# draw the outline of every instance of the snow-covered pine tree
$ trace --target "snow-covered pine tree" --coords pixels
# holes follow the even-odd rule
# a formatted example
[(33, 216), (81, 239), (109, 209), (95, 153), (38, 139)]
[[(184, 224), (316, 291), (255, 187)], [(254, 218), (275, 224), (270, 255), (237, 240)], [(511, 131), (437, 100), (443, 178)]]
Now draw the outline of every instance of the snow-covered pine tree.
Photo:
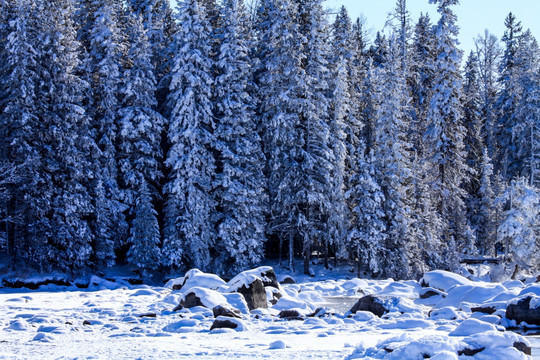
[(186, 0), (179, 2), (178, 21), (180, 28), (174, 39), (177, 52), (174, 59), (171, 76), (170, 93), (168, 99), (168, 116), (169, 120), (168, 137), (170, 149), (166, 157), (166, 163), (170, 171), (169, 178), (164, 189), (166, 200), (164, 238), (162, 253), (163, 265), (176, 267), (180, 266), (197, 267), (203, 270), (209, 270), (211, 265), (211, 256), (210, 251), (215, 245), (216, 236), (215, 217), (216, 204), (212, 194), (215, 171), (214, 149), (215, 141), (215, 126), (211, 101), (213, 80), (211, 74), (213, 63), (210, 58), (211, 44), (210, 35), (212, 31), (205, 14), (205, 9), (200, 5), (198, 0)]
[(301, 51), (303, 43), (298, 24), (294, 21), (297, 16), (297, 6), (290, 0), (263, 0), (258, 13), (263, 17), (258, 22), (258, 35), (257, 56), (260, 62), (257, 77), (259, 88), (259, 101), (260, 129), (263, 135), (264, 149), (267, 157), (268, 187), (270, 203), (269, 230), (271, 236), (278, 236), (280, 240), (280, 257), (283, 242), (288, 241), (288, 266), (294, 268), (295, 243), (300, 240), (299, 226), (302, 221), (301, 217), (305, 208), (301, 191), (305, 190), (299, 180), (303, 176), (301, 164), (305, 155), (305, 139), (299, 113), (301, 106), (298, 89), (305, 78), (301, 65), (305, 60)]
[(87, 110), (91, 117), (99, 150), (94, 156), (95, 174), (93, 187), (94, 191), (93, 197), (95, 204), (96, 213), (94, 227), (95, 239), (93, 249), (94, 261), (98, 269), (111, 265), (114, 261), (115, 255), (114, 251), (116, 247), (125, 243), (128, 235), (128, 226), (124, 214), (126, 207), (121, 200), (121, 193), (118, 182), (118, 151), (117, 147), (118, 119), (121, 103), (119, 99), (119, 86), (122, 82), (122, 57), (124, 53), (123, 42), (123, 34), (120, 29), (119, 20), (122, 9), (117, 0), (90, 0), (85, 3), (85, 9), (89, 23), (87, 47), (88, 58), (86, 71), (91, 82), (92, 94), (91, 108)]
[[(484, 148), (484, 144), (481, 132), (484, 125), (480, 107), (480, 92), (478, 74), (478, 60), (475, 54), (471, 51), (467, 60), (464, 70), (462, 102), (463, 106), (463, 125), (465, 129), (464, 141), (467, 164), (471, 170), (471, 176), (465, 181), (464, 188), (467, 193), (466, 199), (467, 213), (468, 218), (473, 230), (477, 229), (482, 225), (477, 216), (481, 200), (479, 190), (482, 174), (481, 170)], [(476, 244), (480, 243), (479, 239)]]
[[(327, 37), (328, 26), (321, 0), (295, 0), (298, 4), (298, 17), (300, 36), (305, 42), (299, 42), (304, 58), (300, 71), (304, 78), (300, 79), (298, 90), (299, 108), (297, 109), (304, 143), (304, 153), (300, 155), (301, 175), (297, 180), (301, 186), (297, 195), (303, 204), (297, 228), (303, 244), (304, 273), (310, 273), (309, 265), (312, 251), (318, 246), (326, 260), (330, 246), (338, 246), (344, 241), (343, 233), (340, 229), (343, 220), (343, 175), (335, 172), (342, 172), (343, 152), (342, 125), (338, 124), (332, 127), (328, 114), (330, 107), (328, 88), (329, 73), (327, 64), (329, 48)], [(336, 154), (341, 158), (336, 160)], [(332, 181), (337, 179), (339, 184)]]
[(354, 155), (354, 174), (351, 180), (352, 187), (347, 191), (346, 195), (352, 216), (347, 238), (347, 249), (352, 259), (356, 261), (357, 266), (356, 275), (360, 278), (364, 269), (370, 272), (372, 276), (380, 275), (383, 271), (383, 260), (386, 254), (385, 248), (386, 234), (385, 215), (383, 209), (384, 195), (376, 179), (373, 154), (365, 155), (364, 144), (360, 142)]
[(427, 111), (429, 107), (429, 101), (431, 97), (432, 86), (435, 73), (435, 68), (434, 66), (436, 58), (435, 43), (435, 35), (432, 29), (433, 27), (428, 14), (421, 14), (414, 29), (411, 53), (411, 68), (408, 77), (408, 83), (410, 88), (412, 113), (413, 121), (411, 132), (411, 142), (419, 159), (424, 158), (424, 143), (422, 134), (424, 134), (427, 126)]
[(499, 80), (500, 90), (496, 105), (498, 116), (495, 127), (496, 138), (497, 142), (497, 152), (493, 158), (496, 172), (501, 172), (505, 181), (508, 181), (516, 176), (522, 166), (516, 157), (517, 153), (517, 142), (513, 135), (514, 130), (517, 120), (516, 118), (517, 108), (520, 101), (520, 90), (517, 72), (516, 56), (522, 34), (522, 28), (521, 24), (511, 12), (505, 20), (506, 29), (502, 39), (505, 46), (499, 69), (500, 76)]
[(495, 201), (495, 193), (492, 185), (493, 167), (487, 148), (484, 148), (481, 163), (478, 170), (479, 174), (479, 186), (477, 194), (477, 208), (473, 223), (476, 229), (477, 241), (477, 246), (480, 253), (489, 256), (496, 256), (496, 248), (497, 236), (496, 232), (498, 224), (498, 214), (500, 211), (500, 206)]
[(127, 256), (128, 262), (138, 267), (143, 273), (149, 270), (157, 268), (159, 264), (159, 250), (161, 239), (157, 217), (157, 212), (154, 204), (160, 200), (161, 158), (161, 138), (163, 127), (163, 118), (156, 111), (157, 102), (155, 97), (156, 81), (153, 73), (154, 67), (152, 63), (152, 50), (140, 17), (136, 15), (129, 32), (130, 46), (128, 57), (131, 63), (129, 68), (124, 71), (124, 86), (121, 90), (123, 100), (122, 107), (119, 113), (119, 172), (121, 179), (124, 203), (129, 207), (130, 235), (128, 242), (130, 246)]
[(253, 99), (248, 92), (252, 75), (252, 70), (249, 57), (247, 21), (248, 17), (242, 0), (225, 0), (223, 4), (220, 35), (221, 43), (216, 66), (218, 74), (215, 85), (216, 144), (218, 171), (215, 184), (215, 196), (218, 206), (217, 242), (215, 247), (216, 257), (213, 270), (220, 274), (233, 275), (257, 263), (262, 259), (264, 246), (267, 206), (266, 181), (263, 173), (264, 157), (261, 149), (260, 138), (256, 130), (256, 123), (253, 108)]
[(510, 264), (515, 265), (514, 276), (519, 269), (529, 272), (539, 271), (540, 248), (537, 240), (539, 236), (540, 227), (538, 221), (540, 213), (540, 197), (536, 188), (528, 185), (528, 181), (523, 178), (512, 180), (498, 200), (505, 204), (506, 210), (503, 215), (502, 221), (498, 229), (498, 240), (504, 244), (505, 250), (505, 258)]
[(80, 105), (83, 101), (83, 92), (87, 85), (76, 73), (78, 68), (80, 44), (76, 40), (76, 32), (73, 21), (74, 8), (71, 1), (63, 0), (52, 0), (43, 5), (40, 12), (41, 36), (40, 64), (42, 68), (40, 94), (40, 98), (46, 102), (47, 111), (41, 114), (41, 121), (45, 129), (42, 135), (43, 148), (42, 153), (45, 166), (42, 171), (49, 174), (51, 183), (49, 185), (52, 195), (48, 214), (51, 230), (47, 244), (46, 262), (49, 267), (69, 271), (87, 268), (92, 250), (91, 246), (93, 238), (88, 218), (94, 212), (88, 179), (93, 176), (90, 154), (97, 147), (89, 130), (89, 119)]
[(10, 3), (5, 43), (5, 61), (0, 64), (2, 68), (0, 108), (2, 112), (0, 118), (0, 127), (3, 131), (6, 156), (12, 166), (20, 171), (21, 177), (17, 183), (7, 184), (7, 207), (5, 216), (8, 252), (12, 265), (17, 264), (20, 259), (24, 259), (27, 264), (40, 266), (44, 259), (45, 242), (41, 235), (49, 230), (40, 208), (45, 208), (43, 185), (46, 181), (39, 169), (41, 165), (40, 146), (41, 127), (38, 115), (39, 93), (39, 77), (38, 30), (36, 14), (36, 2), (29, 0), (18, 0)]
[(383, 208), (386, 234), (384, 247), (385, 253), (382, 259), (382, 272), (384, 276), (402, 278), (406, 278), (415, 272), (411, 267), (414, 257), (418, 266), (422, 269), (422, 264), (418, 264), (418, 259), (415, 252), (416, 240), (412, 235), (413, 221), (409, 201), (412, 181), (410, 145), (407, 141), (407, 117), (406, 106), (408, 93), (404, 87), (403, 74), (400, 68), (401, 64), (400, 54), (396, 39), (392, 36), (386, 57), (383, 62), (383, 67), (377, 70), (377, 81), (380, 93), (379, 108), (376, 114), (374, 155), (376, 164), (375, 169), (376, 177), (384, 196)]
[(360, 145), (362, 126), (360, 119), (360, 106), (357, 93), (360, 89), (362, 67), (362, 45), (356, 42), (362, 41), (354, 36), (351, 21), (345, 8), (342, 7), (333, 24), (333, 32), (329, 65), (331, 69), (332, 76), (330, 81), (331, 99), (331, 128), (336, 137), (342, 140), (334, 143), (334, 171), (335, 175), (333, 187), (336, 191), (335, 204), (344, 208), (336, 212), (332, 220), (338, 222), (333, 228), (340, 231), (349, 232), (354, 221), (350, 211), (355, 207), (356, 199), (351, 198), (347, 200), (345, 194), (353, 185), (353, 177), (356, 170), (356, 162), (357, 150)]
[(488, 153), (491, 159), (496, 152), (495, 123), (497, 117), (495, 104), (497, 99), (497, 94), (498, 64), (501, 54), (501, 49), (497, 37), (486, 30), (484, 34), (475, 39), (475, 51), (479, 64), (478, 68), (480, 92), (480, 104), (481, 114), (483, 118), (483, 126), (481, 132), (484, 143), (488, 149)]
[(462, 123), (461, 84), (461, 76), (460, 72), (461, 52), (457, 47), (457, 41), (458, 28), (456, 24), (457, 19), (450, 7), (457, 4), (459, 0), (430, 0), (430, 3), (438, 4), (438, 11), (441, 16), (435, 28), (436, 38), (436, 46), (435, 77), (433, 81), (433, 90), (427, 115), (427, 127), (424, 137), (426, 148), (426, 158), (430, 165), (430, 172), (427, 177), (431, 190), (431, 197), (437, 210), (444, 222), (444, 227), (442, 239), (447, 248), (447, 252), (444, 258), (448, 261), (447, 265), (450, 269), (458, 265), (453, 260), (466, 249), (471, 247), (472, 238), (465, 214), (464, 201), (463, 180), (470, 172), (465, 160), (464, 142), (465, 130)]
[(520, 101), (515, 115), (516, 119), (516, 123), (513, 130), (513, 136), (516, 140), (517, 156), (522, 166), (518, 171), (524, 177), (529, 178), (531, 186), (540, 187), (540, 102), (540, 66), (537, 64), (540, 59), (540, 54), (537, 41), (528, 30), (523, 33), (516, 56), (517, 72), (518, 79), (520, 90)]

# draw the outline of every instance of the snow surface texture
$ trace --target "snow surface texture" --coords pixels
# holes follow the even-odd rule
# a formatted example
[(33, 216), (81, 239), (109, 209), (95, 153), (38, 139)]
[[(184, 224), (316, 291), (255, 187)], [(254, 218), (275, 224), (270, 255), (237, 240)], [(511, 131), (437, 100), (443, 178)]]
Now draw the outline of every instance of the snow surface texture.
[[(507, 285), (473, 281), (445, 272), (430, 272), (423, 277), (425, 284), (437, 290), (430, 305), (420, 298), (423, 288), (416, 281), (408, 281), (344, 279), (347, 274), (320, 275), (315, 278), (292, 274), (298, 283), (282, 285), (277, 290), (282, 296), (275, 305), (249, 312), (242, 296), (232, 290), (258, 276), (256, 271), (247, 272), (228, 284), (215, 276), (192, 270), (184, 278), (175, 280), (162, 287), (122, 285), (94, 277), (88, 289), (47, 285), (35, 291), (0, 288), (0, 359), (49, 359), (53, 358), (136, 359), (224, 359), (232, 357), (242, 359), (420, 359), (428, 356), (432, 359), (532, 359), (516, 348), (517, 343), (531, 346), (525, 337), (503, 330), (504, 305), (492, 315), (470, 311), (473, 307), (502, 302), (492, 302), (502, 294), (514, 294), (509, 303), (526, 290), (534, 294), (535, 286), (512, 282)], [(370, 312), (362, 310), (352, 314), (348, 311), (357, 300), (367, 294), (385, 299), (390, 311), (380, 318)], [(173, 311), (188, 291), (197, 293), (206, 307), (199, 306)], [(220, 305), (240, 310), (242, 318), (214, 317), (211, 306)], [(296, 310), (301, 315), (293, 320), (278, 317), (281, 310)], [(230, 322), (231, 327), (210, 329), (216, 320)], [(172, 284), (185, 284), (181, 290), (172, 290)], [(270, 301), (275, 291), (266, 291)], [(317, 316), (307, 317), (314, 312)]]

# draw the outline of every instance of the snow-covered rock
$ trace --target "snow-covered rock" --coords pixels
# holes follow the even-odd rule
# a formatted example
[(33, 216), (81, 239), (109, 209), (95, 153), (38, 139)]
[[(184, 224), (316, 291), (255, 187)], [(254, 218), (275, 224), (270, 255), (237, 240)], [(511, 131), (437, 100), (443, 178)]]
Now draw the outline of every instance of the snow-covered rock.
[(457, 326), (455, 330), (449, 333), (450, 336), (467, 336), (475, 334), (482, 332), (491, 331), (497, 331), (497, 327), (495, 325), (472, 318), (464, 320), (461, 324)]
[(518, 325), (522, 322), (531, 325), (540, 325), (540, 297), (532, 293), (528, 293), (509, 302), (506, 311), (506, 316), (508, 319), (516, 321)]
[(216, 290), (227, 283), (217, 275), (203, 272), (198, 269), (191, 269), (186, 273), (184, 277), (177, 279), (173, 279), (166, 284), (174, 290), (181, 290), (184, 292), (194, 287), (205, 288), (207, 289)]
[(432, 287), (447, 292), (453, 287), (457, 285), (472, 285), (472, 282), (468, 279), (460, 275), (446, 271), (442, 270), (436, 270), (425, 273), (419, 282), (424, 286), (428, 287)]

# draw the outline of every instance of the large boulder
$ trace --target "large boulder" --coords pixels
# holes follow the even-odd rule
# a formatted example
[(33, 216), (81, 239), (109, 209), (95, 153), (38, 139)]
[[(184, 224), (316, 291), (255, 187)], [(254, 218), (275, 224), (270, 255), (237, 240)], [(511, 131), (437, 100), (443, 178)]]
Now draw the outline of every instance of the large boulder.
[(245, 271), (239, 274), (227, 283), (227, 286), (222, 288), (225, 292), (237, 292), (243, 295), (250, 310), (261, 308), (268, 308), (267, 299), (267, 293), (265, 289), (265, 283), (272, 287), (279, 288), (275, 275), (271, 267), (261, 267), (256, 269)]
[(230, 287), (235, 287), (237, 283), (245, 283), (246, 279), (252, 279), (255, 277), (261, 280), (264, 287), (269, 286), (279, 289), (280, 287), (276, 276), (274, 271), (272, 267), (268, 266), (264, 266), (253, 269), (244, 271), (235, 276), (233, 279), (231, 279), (227, 285)]
[(242, 318), (241, 313), (238, 309), (236, 309), (221, 305), (218, 305), (212, 309), (214, 317), (217, 318), (221, 316), (224, 317), (238, 318)]
[(226, 284), (226, 282), (218, 276), (214, 274), (205, 273), (197, 269), (191, 269), (186, 273), (184, 277), (173, 279), (168, 282), (165, 286), (170, 288), (173, 290), (181, 290), (186, 291), (191, 288), (195, 287), (208, 288), (206, 289), (216, 290), (220, 287)]
[(245, 284), (239, 287), (236, 291), (244, 296), (249, 309), (252, 310), (260, 308), (264, 309), (268, 308), (266, 292), (264, 285), (261, 279), (256, 278), (251, 282), (249, 284)]
[(457, 285), (472, 285), (472, 282), (466, 278), (460, 275), (450, 272), (442, 270), (436, 270), (425, 273), (419, 283), (424, 287), (430, 287), (438, 289), (447, 292), (453, 287)]
[(189, 308), (197, 306), (202, 306), (211, 309), (219, 305), (227, 305), (228, 303), (226, 298), (221, 294), (213, 290), (197, 287), (193, 287), (183, 293), (182, 299), (180, 301), (180, 306), (176, 308)]
[(540, 297), (533, 294), (529, 294), (520, 297), (515, 300), (510, 302), (507, 307), (506, 313), (506, 317), (511, 320), (515, 320), (517, 324), (524, 322), (530, 325), (540, 325)]
[(233, 329), (237, 331), (244, 331), (248, 330), (248, 328), (245, 323), (241, 320), (240, 319), (227, 317), (219, 316), (214, 321), (210, 329), (210, 330), (221, 329), (225, 328), (226, 329)]
[(354, 314), (358, 311), (367, 311), (372, 313), (380, 317), (389, 312), (389, 309), (386, 308), (383, 300), (372, 295), (368, 295), (359, 299), (351, 309), (350, 312)]

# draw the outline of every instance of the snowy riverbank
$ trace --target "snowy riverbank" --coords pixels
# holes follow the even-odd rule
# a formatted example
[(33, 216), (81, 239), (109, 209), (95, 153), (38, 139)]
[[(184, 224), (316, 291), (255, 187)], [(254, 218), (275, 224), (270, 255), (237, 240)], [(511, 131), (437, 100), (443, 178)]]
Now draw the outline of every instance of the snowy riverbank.
[[(238, 358), (243, 359), (354, 359), (358, 358), (387, 359), (412, 359), (427, 357), (434, 359), (494, 359), (531, 359), (526, 355), (531, 344), (526, 338), (504, 328), (519, 327), (517, 321), (506, 318), (509, 304), (516, 304), (525, 297), (530, 298), (529, 308), (540, 312), (540, 285), (532, 280), (497, 283), (470, 280), (458, 275), (439, 271), (427, 273), (420, 281), (402, 281), (347, 278), (345, 273), (329, 276), (321, 274), (316, 277), (292, 276), (297, 282), (264, 287), (268, 309), (249, 310), (248, 302), (235, 291), (262, 278), (267, 285), (273, 282), (261, 275), (268, 267), (244, 273), (229, 282), (222, 281), (217, 276), (196, 271), (162, 286), (120, 284), (94, 277), (87, 289), (54, 285), (43, 286), (36, 290), (0, 288), (0, 359), (50, 359), (54, 358), (131, 359), (197, 358), (206, 359)], [(380, 317), (364, 308), (351, 312), (351, 308), (359, 299), (369, 295), (385, 309)], [(215, 317), (212, 308), (218, 305), (234, 310), (239, 318)], [(186, 307), (173, 311), (180, 304), (188, 305), (187, 299), (196, 301), (195, 294), (203, 306)], [(220, 319), (232, 322), (224, 327), (212, 329)], [(277, 279), (283, 280), (288, 276), (278, 272)]]

